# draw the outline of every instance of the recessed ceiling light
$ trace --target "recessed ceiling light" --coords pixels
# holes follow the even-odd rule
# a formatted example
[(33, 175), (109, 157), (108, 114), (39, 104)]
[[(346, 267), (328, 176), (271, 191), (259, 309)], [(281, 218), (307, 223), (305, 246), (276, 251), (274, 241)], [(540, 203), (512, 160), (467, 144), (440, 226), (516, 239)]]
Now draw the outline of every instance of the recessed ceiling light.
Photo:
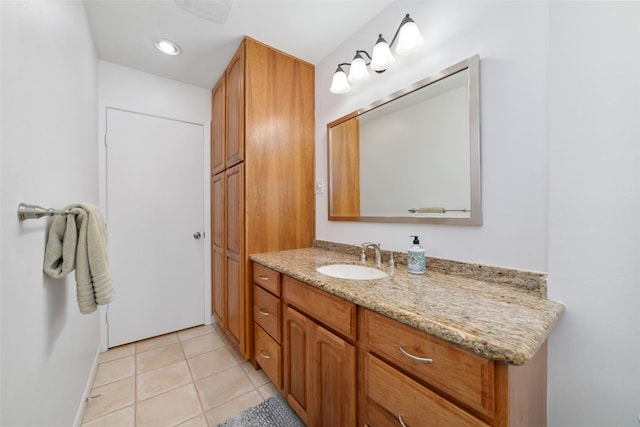
[(171, 55), (179, 55), (181, 52), (181, 48), (175, 43), (169, 40), (159, 38), (154, 40), (154, 43), (157, 49), (166, 54)]

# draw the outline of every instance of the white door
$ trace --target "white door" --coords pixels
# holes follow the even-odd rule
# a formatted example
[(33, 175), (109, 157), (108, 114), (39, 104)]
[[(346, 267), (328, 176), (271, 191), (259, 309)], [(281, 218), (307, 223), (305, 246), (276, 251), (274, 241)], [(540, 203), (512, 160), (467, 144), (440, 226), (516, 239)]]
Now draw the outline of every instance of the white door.
[(108, 333), (108, 346), (112, 347), (204, 323), (204, 246), (203, 177), (204, 129), (201, 125), (108, 108), (106, 125), (107, 133), (107, 226), (110, 263), (116, 296), (107, 309)]

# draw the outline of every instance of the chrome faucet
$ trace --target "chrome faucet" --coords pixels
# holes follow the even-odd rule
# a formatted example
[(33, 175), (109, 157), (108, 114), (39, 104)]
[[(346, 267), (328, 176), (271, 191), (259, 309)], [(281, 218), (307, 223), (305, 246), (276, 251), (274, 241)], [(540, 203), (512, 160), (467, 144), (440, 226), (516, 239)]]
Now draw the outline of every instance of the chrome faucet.
[(364, 262), (366, 261), (366, 250), (371, 247), (373, 247), (375, 251), (375, 265), (380, 266), (382, 263), (382, 258), (381, 254), (380, 245), (372, 242), (366, 242), (361, 245), (362, 250), (361, 253), (361, 261)]

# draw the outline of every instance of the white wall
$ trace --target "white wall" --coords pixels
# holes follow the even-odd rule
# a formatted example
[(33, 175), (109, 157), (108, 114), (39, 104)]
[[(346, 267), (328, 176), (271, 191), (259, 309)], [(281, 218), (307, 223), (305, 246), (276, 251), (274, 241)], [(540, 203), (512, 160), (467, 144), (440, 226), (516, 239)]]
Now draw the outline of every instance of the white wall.
[[(99, 130), (98, 135), (99, 157), (99, 180), (101, 200), (101, 206), (106, 206), (106, 168), (104, 138), (106, 127), (106, 107), (116, 108), (194, 123), (203, 125), (204, 133), (203, 177), (204, 221), (205, 239), (210, 236), (210, 184), (209, 180), (210, 146), (211, 92), (202, 88), (103, 61), (98, 61), (99, 79)], [(211, 290), (209, 285), (211, 281), (210, 252), (210, 244), (205, 240), (204, 248), (204, 275), (205, 281), (203, 318), (207, 324), (211, 319)], [(107, 339), (105, 319), (103, 314), (102, 323), (102, 344), (105, 349)], [(148, 219), (153, 222), (153, 214)], [(159, 229), (165, 225), (158, 224)]]
[[(640, 317), (638, 309), (640, 298), (640, 220), (640, 128), (638, 124), (640, 81), (640, 54), (636, 44), (640, 37), (640, 3), (636, 2), (395, 2), (316, 67), (317, 177), (326, 180), (326, 123), (476, 52), (481, 56), (481, 129), (484, 224), (480, 227), (336, 223), (326, 221), (326, 194), (317, 198), (317, 238), (352, 243), (372, 240), (381, 241), (385, 248), (406, 250), (409, 234), (419, 233), (430, 255), (460, 260), (549, 272), (549, 297), (565, 303), (567, 312), (550, 336), (549, 365), (548, 426), (556, 427), (638, 426), (640, 407)], [(400, 58), (410, 69), (389, 71), (344, 96), (329, 94), (328, 87), (337, 63), (350, 61), (356, 48), (369, 48), (380, 30), (389, 37), (406, 11), (415, 18), (429, 46), (422, 57)]]
[[(484, 224), (480, 227), (471, 227), (418, 224), (380, 224), (327, 221), (327, 193), (317, 196), (316, 235), (319, 239), (355, 244), (367, 241), (381, 242), (383, 248), (404, 251), (412, 244), (409, 235), (418, 234), (429, 255), (438, 257), (546, 272), (547, 194), (547, 158), (545, 110), (547, 78), (547, 5), (542, 2), (408, 2), (396, 1), (316, 66), (316, 176), (326, 182), (326, 124), (344, 115), (475, 54), (481, 57), (480, 67), (482, 191)], [(405, 13), (410, 13), (419, 26), (425, 39), (423, 52), (407, 57), (398, 57), (394, 66), (381, 75), (375, 75), (359, 87), (344, 95), (332, 95), (328, 90), (337, 63), (350, 61), (358, 48), (370, 51), (380, 31), (390, 40)]]
[(83, 315), (78, 311), (73, 274), (59, 281), (43, 276), (43, 254), (48, 224), (47, 218), (18, 222), (15, 208), (22, 201), (58, 208), (79, 201), (98, 203), (97, 152), (95, 137), (97, 130), (97, 60), (82, 2), (2, 2), (1, 7), (1, 103), (1, 216), (0, 220), (1, 244), (1, 376), (2, 398), (0, 413), (0, 424), (4, 426), (69, 426), (73, 424), (99, 347), (99, 318), (97, 314)]
[(640, 211), (640, 79), (640, 51), (637, 44), (640, 39), (640, 2), (551, 2), (550, 7), (549, 185), (549, 297), (565, 302), (568, 311), (550, 339), (549, 382), (549, 426), (562, 427), (638, 426), (640, 410), (640, 223), (638, 215)]

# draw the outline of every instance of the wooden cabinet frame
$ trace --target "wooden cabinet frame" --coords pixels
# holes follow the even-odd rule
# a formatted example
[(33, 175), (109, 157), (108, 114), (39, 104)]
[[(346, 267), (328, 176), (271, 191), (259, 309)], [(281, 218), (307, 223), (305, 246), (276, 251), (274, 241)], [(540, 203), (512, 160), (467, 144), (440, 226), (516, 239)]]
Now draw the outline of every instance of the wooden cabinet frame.
[[(315, 234), (315, 195), (314, 191), (315, 167), (315, 71), (312, 65), (245, 36), (225, 72), (212, 91), (211, 169), (212, 173), (212, 229), (223, 227), (225, 242), (212, 242), (212, 310), (222, 328), (246, 359), (253, 359), (253, 331), (252, 274), (248, 254), (307, 247), (311, 247)], [(224, 185), (215, 177), (220, 174), (226, 175)], [(236, 171), (236, 167), (243, 167), (241, 172)], [(220, 258), (225, 259), (220, 268)], [(215, 194), (224, 190), (224, 195)]]

